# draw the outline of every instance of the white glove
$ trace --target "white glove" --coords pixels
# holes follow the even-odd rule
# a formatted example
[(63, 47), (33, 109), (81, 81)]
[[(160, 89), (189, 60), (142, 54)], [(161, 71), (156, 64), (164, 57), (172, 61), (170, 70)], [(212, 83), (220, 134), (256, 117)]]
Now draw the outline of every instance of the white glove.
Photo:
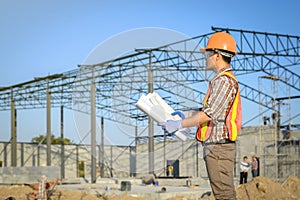
[(183, 127), (182, 126), (181, 120), (168, 120), (165, 122), (165, 126), (164, 126), (166, 131), (169, 133), (174, 134), (174, 132)]
[(157, 124), (160, 126), (162, 126), (163, 129), (169, 133), (169, 134), (174, 135), (183, 141), (185, 141), (187, 140), (187, 136), (184, 134), (189, 134), (190, 130), (191, 129), (185, 128), (182, 129), (182, 125), (181, 120), (168, 120), (165, 122), (161, 122)]

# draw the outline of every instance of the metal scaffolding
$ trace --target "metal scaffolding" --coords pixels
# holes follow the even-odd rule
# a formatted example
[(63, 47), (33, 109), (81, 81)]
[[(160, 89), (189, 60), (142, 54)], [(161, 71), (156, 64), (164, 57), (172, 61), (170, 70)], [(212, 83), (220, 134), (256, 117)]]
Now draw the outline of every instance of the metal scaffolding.
[[(212, 32), (185, 40), (150, 49), (137, 49), (125, 56), (93, 65), (81, 65), (76, 69), (59, 74), (55, 74), (44, 77), (37, 77), (30, 81), (6, 87), (0, 87), (0, 111), (10, 110), (12, 118), (11, 142), (14, 147), (16, 132), (14, 122), (17, 110), (26, 109), (47, 108), (47, 140), (50, 141), (51, 125), (50, 127), (51, 107), (61, 107), (63, 114), (63, 108), (71, 109), (75, 111), (91, 114), (91, 141), (95, 140), (95, 122), (93, 121), (96, 117), (135, 127), (149, 126), (148, 136), (137, 136), (137, 141), (149, 141), (149, 152), (153, 152), (154, 140), (164, 140), (173, 136), (154, 135), (153, 121), (136, 108), (135, 104), (141, 94), (146, 94), (153, 91), (158, 92), (167, 103), (176, 109), (185, 110), (198, 110), (202, 101), (207, 82), (213, 76), (205, 70), (205, 59), (198, 49), (205, 46), (210, 35), (217, 31), (226, 31), (233, 35), (237, 42), (237, 54), (232, 61), (232, 67), (238, 77), (240, 85), (242, 98), (255, 103), (267, 110), (277, 112), (278, 108), (273, 106), (272, 103), (278, 103), (286, 100), (299, 98), (300, 84), (299, 72), (295, 72), (295, 66), (300, 65), (300, 36), (224, 28), (212, 27)], [(249, 80), (243, 79), (244, 75), (251, 75), (257, 76), (271, 76), (280, 77), (279, 81), (291, 90), (289, 96), (282, 96), (274, 98), (273, 94), (262, 91)], [(51, 145), (47, 143), (47, 157), (47, 165), (51, 165), (50, 155)], [(16, 165), (16, 158), (15, 151), (12, 151), (12, 166)], [(149, 155), (149, 163), (153, 163), (153, 155)], [(92, 171), (92, 182), (95, 178), (95, 171)], [(153, 166), (149, 165), (149, 172), (153, 172)], [(92, 152), (95, 152), (95, 144), (92, 144)], [(299, 116), (290, 116), (290, 121)], [(95, 161), (93, 156), (93, 167), (95, 168)]]

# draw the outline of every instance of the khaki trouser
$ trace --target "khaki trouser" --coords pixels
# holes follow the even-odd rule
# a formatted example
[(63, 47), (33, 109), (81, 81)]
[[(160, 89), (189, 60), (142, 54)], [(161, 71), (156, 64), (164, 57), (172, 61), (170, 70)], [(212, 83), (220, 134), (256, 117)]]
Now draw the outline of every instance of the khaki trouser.
[(233, 177), (234, 162), (236, 154), (236, 143), (229, 143), (227, 144), (220, 144), (210, 145), (204, 146), (204, 158), (210, 183), (214, 196), (216, 200), (227, 200), (231, 199), (236, 200), (236, 195)]

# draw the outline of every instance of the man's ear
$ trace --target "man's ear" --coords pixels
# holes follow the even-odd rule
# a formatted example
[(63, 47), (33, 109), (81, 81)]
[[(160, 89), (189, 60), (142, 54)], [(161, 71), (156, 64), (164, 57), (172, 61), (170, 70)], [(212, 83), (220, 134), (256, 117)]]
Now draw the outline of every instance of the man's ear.
[(222, 59), (221, 54), (220, 53), (216, 53), (216, 60)]

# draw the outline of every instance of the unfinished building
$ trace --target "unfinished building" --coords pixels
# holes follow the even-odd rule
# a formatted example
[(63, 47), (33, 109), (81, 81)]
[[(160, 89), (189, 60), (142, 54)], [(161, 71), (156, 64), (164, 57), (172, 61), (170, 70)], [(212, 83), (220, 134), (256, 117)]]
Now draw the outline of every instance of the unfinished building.
[[(91, 182), (95, 182), (97, 177), (134, 176), (144, 173), (156, 173), (162, 176), (172, 176), (205, 177), (206, 173), (203, 166), (201, 145), (194, 140), (194, 130), (192, 129), (187, 141), (183, 142), (170, 135), (163, 133), (155, 127), (153, 120), (137, 109), (135, 105), (140, 95), (155, 91), (160, 94), (167, 103), (177, 110), (198, 110), (204, 96), (208, 81), (212, 75), (205, 70), (204, 58), (198, 48), (205, 46), (209, 36), (216, 31), (226, 31), (233, 35), (237, 42), (237, 55), (232, 62), (232, 67), (239, 81), (244, 108), (249, 107), (242, 112), (253, 112), (253, 118), (244, 121), (238, 144), (238, 152), (235, 171), (238, 172), (238, 164), (243, 155), (257, 155), (260, 159), (260, 174), (277, 179), (284, 179), (291, 175), (299, 176), (299, 109), (298, 103), (300, 86), (299, 67), (300, 61), (299, 50), (300, 36), (223, 28), (212, 27), (212, 32), (206, 34), (154, 48), (136, 49), (126, 55), (112, 60), (90, 65), (80, 65), (77, 69), (63, 73), (37, 78), (31, 81), (0, 88), (0, 111), (10, 111), (11, 131), (11, 140), (2, 143), (0, 158), (3, 167), (32, 166), (48, 166), (59, 165), (61, 169), (61, 177), (73, 177), (80, 176), (79, 161), (85, 163), (85, 174), (91, 177)], [(88, 130), (82, 130), (82, 140), (88, 139), (84, 145), (51, 145), (51, 110), (54, 106), (60, 108), (61, 120), (61, 137), (64, 138), (64, 123), (63, 119), (64, 109), (70, 109), (83, 118), (88, 118)], [(47, 140), (47, 145), (23, 144), (17, 142), (17, 133), (16, 129), (17, 111), (24, 109), (45, 109), (47, 114), (46, 120), (47, 128), (46, 132)], [(108, 134), (104, 129), (104, 121), (114, 121), (119, 127), (121, 132), (125, 130), (133, 139), (131, 145), (125, 147), (107, 145), (105, 141)], [(97, 121), (100, 121), (100, 139), (96, 140), (97, 128)], [(250, 121), (259, 119), (257, 126), (247, 126)], [(83, 148), (86, 153), (78, 153)], [(168, 169), (172, 165), (172, 173)]]

